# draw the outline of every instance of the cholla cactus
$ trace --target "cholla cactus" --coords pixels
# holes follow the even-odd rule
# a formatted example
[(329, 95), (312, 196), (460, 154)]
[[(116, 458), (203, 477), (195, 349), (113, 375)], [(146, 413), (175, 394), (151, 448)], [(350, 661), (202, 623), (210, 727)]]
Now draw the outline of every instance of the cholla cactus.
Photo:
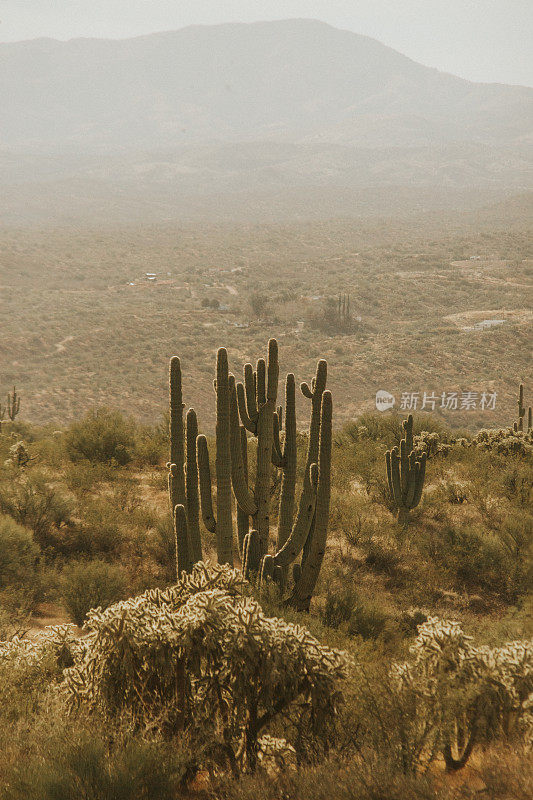
[(533, 431), (529, 430), (526, 432), (520, 431), (513, 428), (507, 428), (503, 429), (481, 429), (473, 440), (473, 445), (480, 449), (494, 451), (503, 455), (514, 455), (529, 456), (533, 455)]
[(20, 398), (16, 391), (15, 385), (12, 392), (7, 394), (7, 412), (9, 419), (13, 422), (18, 414), (20, 409)]
[(7, 459), (6, 464), (12, 464), (17, 467), (21, 468), (27, 465), (30, 461), (30, 457), (25, 444), (22, 440), (12, 444), (9, 450), (9, 459)]
[(425, 452), (428, 459), (437, 456), (446, 457), (449, 453), (452, 447), (456, 442), (454, 438), (449, 439), (436, 432), (421, 431), (419, 435), (414, 436), (414, 449), (421, 454)]
[(72, 667), (65, 671), (65, 686), (72, 707), (98, 709), (111, 717), (126, 713), (141, 724), (163, 716), (170, 730), (201, 731), (227, 759), (232, 772), (253, 771), (266, 742), (262, 738), (278, 720), (289, 716), (315, 742), (327, 736), (339, 698), (337, 682), (346, 675), (345, 655), (322, 645), (302, 627), (266, 617), (257, 602), (246, 593), (241, 574), (225, 565), (210, 569), (200, 562), (172, 588), (165, 591), (152, 590), (106, 609), (90, 611), (86, 626), (88, 633)]
[(513, 719), (516, 730), (527, 738), (531, 735), (530, 701), (533, 694), (533, 640), (510, 642), (499, 648), (473, 645), (471, 637), (465, 635), (459, 623), (429, 617), (419, 628), (417, 639), (411, 649), (415, 662), (393, 665), (392, 674), (398, 691), (411, 693), (416, 699), (419, 724), (433, 730), (434, 740), (441, 750), (448, 770), (458, 770), (466, 764), (476, 744), (488, 741), (500, 733), (510, 734)]
[(387, 478), (391, 497), (398, 511), (398, 518), (401, 523), (407, 524), (410, 511), (418, 505), (421, 499), (424, 484), (427, 456), (425, 451), (421, 455), (414, 449), (413, 428), (413, 418), (411, 414), (402, 424), (405, 436), (400, 443), (400, 450), (396, 447), (386, 453)]
[(47, 627), (37, 638), (21, 638), (17, 636), (8, 641), (0, 641), (0, 670), (7, 670), (11, 676), (18, 671), (22, 674), (29, 669), (42, 668), (48, 671), (55, 670), (56, 672), (74, 663), (75, 654), (80, 655), (83, 649), (82, 641), (77, 634), (77, 627), (72, 624)]

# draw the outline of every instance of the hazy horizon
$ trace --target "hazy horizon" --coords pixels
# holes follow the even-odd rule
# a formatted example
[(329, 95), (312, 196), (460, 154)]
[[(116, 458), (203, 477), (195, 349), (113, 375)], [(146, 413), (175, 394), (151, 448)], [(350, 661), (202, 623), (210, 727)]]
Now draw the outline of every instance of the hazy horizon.
[(356, 5), (346, 0), (279, 1), (232, 0), (221, 4), (212, 0), (199, 0), (193, 6), (173, 0), (129, 0), (72, 0), (55, 0), (45, 3), (40, 0), (3, 0), (0, 4), (0, 42), (5, 43), (46, 37), (61, 40), (76, 38), (99, 38), (122, 39), (197, 25), (210, 25), (230, 22), (245, 23), (294, 18), (317, 19), (333, 26), (373, 38), (425, 65), (477, 82), (493, 82), (533, 86), (533, 61), (529, 55), (530, 32), (533, 28), (533, 4), (520, 0), (491, 0), (487, 2), (456, 0), (406, 0), (400, 5), (390, 0), (363, 0)]

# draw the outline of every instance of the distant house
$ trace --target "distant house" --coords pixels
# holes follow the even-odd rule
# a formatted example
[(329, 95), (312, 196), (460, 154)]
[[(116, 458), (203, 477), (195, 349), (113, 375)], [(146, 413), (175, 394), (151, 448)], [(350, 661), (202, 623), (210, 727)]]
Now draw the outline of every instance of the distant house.
[(501, 319), (487, 319), (476, 323), (474, 327), (478, 329), (484, 329), (493, 327), (501, 325), (505, 323), (505, 320)]
[(484, 330), (499, 326), (504, 324), (507, 320), (499, 319), (486, 319), (478, 322), (471, 326), (465, 327), (464, 330), (470, 330), (474, 331), (479, 330)]

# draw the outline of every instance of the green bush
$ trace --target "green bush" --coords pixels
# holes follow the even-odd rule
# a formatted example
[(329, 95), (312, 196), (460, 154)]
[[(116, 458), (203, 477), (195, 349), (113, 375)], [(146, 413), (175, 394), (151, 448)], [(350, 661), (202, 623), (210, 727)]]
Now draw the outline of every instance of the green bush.
[(88, 731), (74, 734), (69, 730), (62, 739), (55, 737), (47, 748), (47, 758), (24, 759), (24, 766), (16, 765), (7, 776), (9, 784), (3, 797), (7, 800), (112, 800), (172, 800), (177, 797), (180, 784), (187, 772), (187, 761), (192, 760), (188, 753), (182, 755), (179, 747), (146, 742), (139, 738), (124, 742), (108, 742), (100, 732), (93, 733)]
[(96, 408), (90, 410), (80, 422), (72, 423), (65, 435), (65, 443), (67, 454), (73, 462), (85, 459), (90, 461), (123, 465), (127, 464), (132, 458), (135, 445), (135, 425), (132, 421), (125, 418), (120, 412), (105, 408)]
[(36, 540), (43, 549), (53, 542), (53, 532), (69, 522), (72, 510), (70, 501), (59, 491), (52, 486), (43, 474), (36, 472), (30, 472), (0, 484), (0, 511), (12, 517), (19, 523), (31, 529)]
[(18, 588), (30, 586), (34, 583), (40, 551), (39, 546), (34, 542), (31, 532), (17, 523), (9, 517), (0, 515), (0, 590), (14, 586)]
[(282, 799), (301, 800), (444, 800), (444, 796), (434, 785), (430, 776), (403, 775), (385, 756), (374, 757), (366, 752), (361, 756), (345, 759), (331, 759), (311, 768), (289, 771), (283, 771), (275, 776), (265, 771), (255, 776), (247, 776), (236, 782), (221, 777), (216, 783), (212, 797), (218, 800), (278, 800)]
[(124, 597), (126, 585), (124, 573), (120, 567), (99, 560), (74, 562), (66, 566), (62, 572), (60, 584), (62, 598), (67, 609), (78, 626), (82, 625), (89, 610), (98, 607), (106, 608), (111, 604)]
[(511, 597), (517, 589), (522, 588), (511, 584), (515, 576), (510, 555), (497, 535), (474, 526), (455, 527), (451, 525), (445, 525), (439, 533), (437, 542), (431, 542), (436, 546), (435, 559), (452, 576), (456, 585), (468, 591), (478, 591), (498, 593)]
[(332, 628), (341, 628), (350, 635), (360, 636), (364, 639), (376, 639), (385, 632), (391, 620), (391, 615), (377, 604), (367, 599), (363, 599), (351, 588), (340, 587), (328, 591), (321, 617), (323, 624)]

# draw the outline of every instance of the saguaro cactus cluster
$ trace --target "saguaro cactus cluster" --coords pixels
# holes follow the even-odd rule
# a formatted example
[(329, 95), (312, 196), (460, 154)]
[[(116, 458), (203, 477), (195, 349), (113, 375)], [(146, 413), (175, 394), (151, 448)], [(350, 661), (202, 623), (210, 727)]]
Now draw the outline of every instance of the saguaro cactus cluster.
[[(231, 412), (233, 432), (234, 492), (241, 511), (250, 515), (252, 528), (243, 539), (242, 554), (245, 577), (252, 578), (258, 574), (262, 581), (272, 577), (284, 592), (289, 568), (292, 563), (295, 583), (289, 602), (299, 608), (307, 608), (320, 571), (326, 543), (330, 496), (332, 402), (330, 393), (326, 391), (327, 363), (320, 360), (311, 387), (303, 383), (300, 390), (311, 402), (311, 419), (304, 479), (296, 516), (294, 512), (296, 501), (296, 419), (294, 374), (288, 373), (285, 384), (285, 425), (282, 445), (283, 411), (276, 406), (279, 369), (277, 343), (273, 338), (269, 343), (267, 361), (259, 358), (255, 371), (250, 363), (244, 367), (244, 382), (232, 386)], [(256, 475), (254, 493), (240, 484), (239, 476), (243, 474), (239, 453), (239, 416), (243, 427), (257, 438)], [(282, 470), (282, 480), (276, 541), (273, 555), (269, 552), (270, 530), (270, 478), (272, 465)], [(302, 564), (295, 563), (302, 552)]]
[[(514, 423), (513, 428), (515, 432), (524, 432), (524, 422), (526, 411), (524, 404), (524, 387), (522, 383), (519, 386), (518, 413), (518, 421)], [(530, 431), (532, 427), (532, 410), (531, 406), (526, 410), (528, 411), (527, 424), (527, 431)]]
[[(274, 579), (283, 593), (286, 588), (289, 568), (292, 563), (294, 583), (288, 602), (301, 609), (308, 607), (320, 570), (326, 543), (330, 497), (332, 396), (326, 389), (327, 363), (320, 360), (312, 385), (302, 384), (301, 391), (311, 402), (311, 416), (306, 464), (302, 490), (296, 515), (296, 419), (294, 374), (288, 373), (285, 385), (285, 413), (276, 407), (279, 375), (278, 346), (275, 338), (269, 341), (267, 359), (258, 359), (255, 370), (251, 364), (245, 364), (243, 382), (238, 382), (229, 374), (227, 352), (223, 347), (217, 353), (215, 462), (216, 480), (216, 515), (213, 506), (211, 474), (206, 436), (197, 436), (197, 421), (193, 410), (189, 409), (185, 434), (179, 358), (172, 359), (170, 369), (170, 435), (169, 490), (175, 525), (178, 572), (187, 571), (202, 557), (199, 528), (198, 479), (203, 521), (208, 531), (216, 534), (218, 562), (233, 565), (233, 538), (232, 493), (237, 503), (237, 539), (245, 576), (252, 580)], [(271, 475), (273, 467), (282, 471), (282, 475), (276, 543), (271, 554)], [(256, 469), (252, 489), (248, 470), (248, 431), (256, 440)], [(296, 563), (301, 553), (301, 565)]]
[(419, 454), (413, 447), (413, 418), (410, 414), (407, 420), (403, 421), (402, 426), (406, 436), (400, 441), (400, 450), (396, 446), (386, 453), (387, 478), (391, 495), (398, 512), (398, 518), (400, 522), (407, 524), (410, 511), (418, 505), (421, 499), (424, 483), (427, 457), (426, 453)]

